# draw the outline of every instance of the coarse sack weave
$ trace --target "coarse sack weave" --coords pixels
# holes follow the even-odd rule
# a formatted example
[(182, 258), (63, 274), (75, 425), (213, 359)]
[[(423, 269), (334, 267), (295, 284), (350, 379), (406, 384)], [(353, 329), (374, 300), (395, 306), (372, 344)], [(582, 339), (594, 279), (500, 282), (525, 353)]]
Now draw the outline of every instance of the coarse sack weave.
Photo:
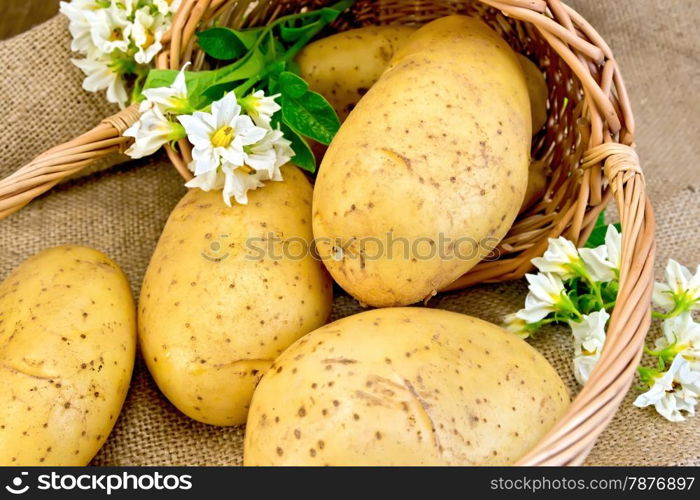
[[(700, 260), (700, 177), (698, 132), (700, 106), (693, 83), (700, 80), (698, 57), (700, 16), (692, 0), (675, 0), (671, 6), (662, 0), (620, 0), (601, 5), (580, 0), (568, 2), (597, 28), (615, 50), (626, 78), (637, 120), (638, 146), (658, 222), (658, 278), (670, 255), (693, 268)], [(185, 191), (181, 178), (162, 155), (154, 159), (132, 162), (68, 181), (0, 223), (0, 277), (4, 277), (25, 258), (49, 246), (72, 243), (88, 245), (106, 252), (124, 268), (136, 296), (150, 256), (169, 213)], [(65, 20), (59, 16), (28, 32), (0, 44), (0, 99), (5, 109), (0, 118), (0, 176), (5, 176), (42, 151), (84, 132), (115, 111), (101, 96), (81, 90), (82, 73), (70, 63), (69, 38)], [(139, 361), (125, 406), (110, 438), (94, 460), (94, 465), (234, 465), (242, 462), (242, 428), (220, 428), (197, 423), (180, 414), (161, 395), (144, 367)], [(586, 461), (596, 465), (700, 465), (700, 416), (681, 424), (671, 424), (650, 409), (640, 410), (631, 405), (637, 393), (633, 388)], [(521, 308), (527, 288), (522, 282), (483, 286), (434, 298), (428, 305), (474, 315), (498, 324), (503, 315)], [(554, 365), (574, 393), (577, 389), (570, 366), (572, 350), (569, 335), (564, 328), (549, 328), (532, 342)], [(335, 299), (333, 320), (360, 310), (355, 302), (343, 294)], [(124, 158), (113, 157), (97, 168), (101, 169)], [(652, 330), (650, 340), (659, 333)]]

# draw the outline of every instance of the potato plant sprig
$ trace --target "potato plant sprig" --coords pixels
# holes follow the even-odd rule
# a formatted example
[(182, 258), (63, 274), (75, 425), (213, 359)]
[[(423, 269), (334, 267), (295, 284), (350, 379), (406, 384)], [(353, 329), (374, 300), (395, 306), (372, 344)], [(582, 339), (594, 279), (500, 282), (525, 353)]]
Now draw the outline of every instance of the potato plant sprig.
[[(189, 112), (210, 110), (212, 103), (219, 100), (227, 93), (233, 92), (241, 102), (254, 90), (263, 90), (265, 94), (279, 96), (281, 111), (272, 117), (272, 126), (279, 127), (287, 140), (291, 141), (295, 164), (308, 171), (315, 172), (316, 160), (305, 138), (312, 139), (326, 145), (332, 140), (341, 123), (334, 110), (323, 96), (310, 90), (308, 84), (296, 74), (296, 66), (293, 61), (298, 52), (346, 9), (353, 4), (354, 0), (341, 0), (332, 6), (299, 14), (283, 16), (266, 26), (240, 30), (217, 26), (198, 33), (198, 41), (202, 50), (214, 61), (234, 61), (215, 69), (204, 71), (185, 71), (184, 75), (188, 92)], [(178, 70), (151, 70), (144, 85), (144, 89), (170, 86), (176, 79)]]
[[(529, 285), (529, 293), (523, 309), (506, 317), (506, 328), (524, 338), (532, 336), (543, 326), (549, 324), (567, 324), (571, 330), (574, 347), (573, 370), (578, 383), (584, 384), (588, 379), (600, 356), (605, 344), (607, 324), (617, 300), (622, 241), (618, 226), (605, 226), (602, 213), (594, 230), (583, 248), (576, 248), (573, 243), (563, 238), (550, 239), (548, 248), (544, 255), (532, 261), (541, 273), (534, 275), (526, 275)], [(653, 350), (645, 346), (645, 353), (655, 359), (654, 366), (641, 366), (637, 367), (642, 392), (633, 403), (639, 407), (653, 406), (666, 419), (676, 422), (694, 414), (700, 389), (700, 324), (694, 320), (693, 311), (700, 309), (700, 265), (695, 274), (674, 260), (670, 260), (666, 269), (666, 282), (657, 282), (654, 287), (653, 304), (658, 310), (652, 312), (652, 317), (664, 320), (661, 326), (664, 335), (656, 339)]]

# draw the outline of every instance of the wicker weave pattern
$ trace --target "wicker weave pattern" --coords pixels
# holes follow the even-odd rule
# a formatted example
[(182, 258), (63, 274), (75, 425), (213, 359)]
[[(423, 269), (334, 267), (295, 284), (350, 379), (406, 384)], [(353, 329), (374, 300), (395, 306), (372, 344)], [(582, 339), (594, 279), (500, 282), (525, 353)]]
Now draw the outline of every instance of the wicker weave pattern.
[[(634, 148), (634, 122), (623, 80), (609, 46), (581, 16), (559, 0), (358, 0), (353, 9), (335, 24), (337, 29), (369, 24), (421, 23), (456, 12), (478, 15), (503, 36), (513, 48), (538, 62), (550, 87), (548, 124), (533, 140), (532, 156), (550, 169), (549, 181), (542, 200), (522, 214), (496, 250), (500, 259), (483, 262), (447, 288), (452, 291), (478, 283), (518, 278), (531, 269), (531, 259), (545, 252), (548, 237), (563, 235), (579, 244), (586, 241), (602, 208), (613, 198), (617, 205), (623, 229), (623, 243), (620, 289), (617, 304), (611, 318), (606, 345), (596, 369), (559, 424), (520, 463), (530, 465), (564, 465), (581, 463), (615, 412), (631, 383), (650, 321), (650, 302), (654, 248), (654, 215), (645, 194), (644, 180)], [(136, 108), (129, 108), (73, 141), (49, 150), (0, 183), (0, 219), (21, 208), (35, 197), (102, 156), (123, 149), (129, 139), (121, 137), (121, 132), (138, 118)], [(283, 14), (330, 3), (321, 1), (184, 0), (164, 41), (166, 46), (157, 58), (157, 67), (177, 69), (190, 60), (196, 70), (207, 66), (203, 53), (196, 47), (194, 32), (215, 21), (235, 27), (263, 24)], [(185, 179), (192, 178), (187, 166), (191, 159), (191, 146), (183, 139), (177, 152), (166, 147), (170, 160)]]

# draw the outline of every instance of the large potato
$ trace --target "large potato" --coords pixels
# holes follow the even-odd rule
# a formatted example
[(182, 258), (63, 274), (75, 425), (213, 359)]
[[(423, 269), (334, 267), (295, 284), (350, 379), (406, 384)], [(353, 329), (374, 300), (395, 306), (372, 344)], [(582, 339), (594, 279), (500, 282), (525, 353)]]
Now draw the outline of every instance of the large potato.
[(490, 323), (457, 313), (423, 308), (389, 308), (361, 313), (329, 324), (300, 339), (285, 352), (262, 379), (254, 395), (246, 430), (244, 458), (246, 465), (493, 465), (511, 464), (526, 453), (561, 416), (569, 404), (569, 396), (563, 383), (551, 365), (533, 348), (519, 338)]
[(322, 94), (335, 109), (342, 122), (361, 98), (374, 84), (385, 70), (393, 56), (417, 28), (410, 26), (390, 26), (370, 26), (346, 31), (323, 38), (308, 45), (297, 55), (296, 60), (299, 67), (299, 73), (309, 84), (311, 89)]
[[(304, 48), (297, 57), (300, 74), (310, 85), (311, 89), (325, 96), (343, 121), (361, 98), (387, 68), (392, 57), (405, 44), (409, 37), (418, 27), (414, 26), (386, 25), (388, 26), (371, 26), (349, 30), (315, 41)], [(533, 134), (541, 129), (546, 122), (548, 89), (541, 70), (528, 58), (521, 54), (517, 54), (525, 76), (530, 102)], [(522, 212), (534, 204), (544, 191), (547, 177), (542, 162), (531, 162), (529, 170), (527, 190), (520, 211)], [(311, 144), (318, 161), (322, 160), (326, 147), (311, 140)]]
[(191, 190), (182, 199), (169, 218), (146, 273), (139, 305), (139, 328), (142, 351), (149, 369), (161, 390), (176, 407), (193, 419), (216, 425), (244, 424), (253, 391), (259, 379), (279, 354), (296, 339), (327, 322), (332, 302), (332, 284), (321, 263), (305, 250), (303, 242), (311, 242), (311, 185), (295, 166), (283, 166), (284, 182), (272, 182), (249, 195), (249, 205), (228, 207), (222, 201), (220, 191)]
[(126, 278), (114, 262), (96, 250), (75, 246), (63, 246), (46, 250), (26, 260), (0, 286), (0, 444), (0, 465), (37, 465), (70, 466), (87, 465), (105, 441), (117, 419), (129, 386), (135, 356), (136, 334), (135, 308)]
[(522, 203), (527, 184), (531, 130), (529, 100), (524, 75), (516, 55), (499, 36), (478, 19), (451, 15), (428, 24), (414, 33), (387, 70), (354, 109), (340, 129), (324, 157), (314, 191), (313, 226), (320, 254), (337, 283), (362, 302), (375, 306), (406, 305), (425, 299), (469, 270), (494, 248), (511, 226)]

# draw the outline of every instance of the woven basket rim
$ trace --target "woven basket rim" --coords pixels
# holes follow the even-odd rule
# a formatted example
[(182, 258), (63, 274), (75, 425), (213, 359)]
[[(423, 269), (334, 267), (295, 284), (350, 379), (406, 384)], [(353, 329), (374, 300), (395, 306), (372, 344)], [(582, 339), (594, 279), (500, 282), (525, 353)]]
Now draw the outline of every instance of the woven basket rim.
[[(376, 0), (360, 0), (353, 8), (358, 19), (374, 19), (386, 12), (381, 24), (410, 19), (413, 23), (430, 19), (425, 13), (430, 4), (454, 11), (474, 5), (497, 19), (515, 40), (542, 40), (550, 62), (582, 92), (575, 111), (564, 109), (550, 98), (550, 120), (578, 118), (575, 123), (567, 122), (569, 133), (580, 141), (568, 145), (577, 154), (574, 168), (580, 175), (569, 181), (560, 168), (552, 173), (545, 197), (514, 224), (504, 259), (480, 264), (445, 290), (455, 290), (478, 283), (519, 278), (531, 268), (531, 259), (545, 252), (548, 237), (563, 235), (580, 245), (587, 240), (600, 212), (611, 199), (616, 203), (622, 226), (622, 260), (617, 305), (613, 310), (602, 355), (590, 377), (558, 424), (518, 463), (522, 465), (581, 465), (605, 426), (610, 422), (631, 384), (642, 353), (645, 335), (649, 328), (655, 247), (653, 210), (646, 196), (644, 178), (634, 146), (634, 119), (621, 71), (608, 44), (582, 16), (560, 0)], [(60, 182), (104, 156), (124, 150), (130, 140), (121, 133), (139, 118), (138, 107), (134, 104), (77, 138), (51, 149), (0, 182), (0, 219), (8, 216)], [(301, 5), (312, 7), (331, 2), (316, 0), (309, 2), (261, 0), (251, 9), (247, 0), (183, 0), (168, 32), (163, 37), (164, 48), (156, 58), (157, 68), (179, 69), (185, 60), (200, 68), (204, 58), (195, 45), (195, 31), (216, 18), (223, 24), (259, 24)], [(554, 136), (561, 132), (550, 124), (540, 137), (540, 148), (551, 163), (571, 161), (570, 156), (561, 156), (565, 140)], [(166, 146), (169, 159), (185, 179), (192, 178), (187, 166), (191, 159), (190, 145), (183, 139), (177, 152)], [(554, 81), (549, 90), (560, 91), (566, 84)], [(372, 3), (375, 8), (362, 10), (362, 5)]]

